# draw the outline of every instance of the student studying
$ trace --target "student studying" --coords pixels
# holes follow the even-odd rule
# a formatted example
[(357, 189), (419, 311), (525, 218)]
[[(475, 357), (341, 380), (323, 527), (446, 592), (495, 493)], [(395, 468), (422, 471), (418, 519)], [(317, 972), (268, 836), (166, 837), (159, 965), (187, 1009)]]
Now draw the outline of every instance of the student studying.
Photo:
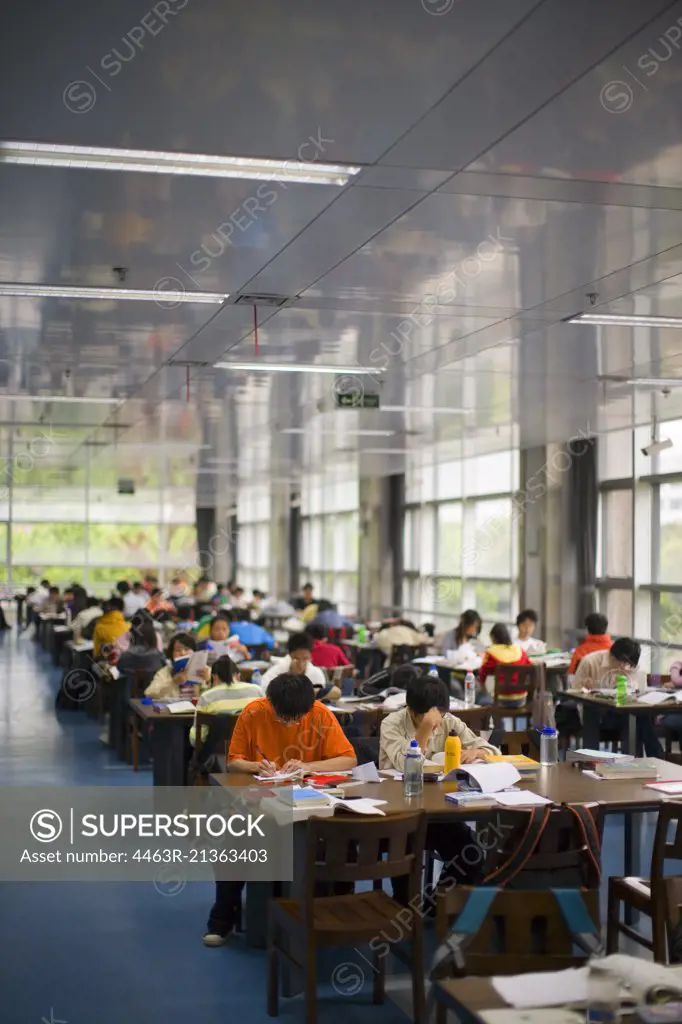
[[(312, 683), (306, 676), (283, 673), (272, 679), (266, 697), (252, 702), (242, 711), (235, 726), (228, 752), (228, 771), (272, 776), (276, 771), (289, 771), (304, 768), (310, 771), (340, 771), (354, 767), (357, 762), (355, 753), (333, 713), (316, 700)], [(222, 945), (234, 927), (237, 908), (245, 882), (221, 880), (216, 882), (216, 896), (203, 940), (205, 945), (213, 947)]]

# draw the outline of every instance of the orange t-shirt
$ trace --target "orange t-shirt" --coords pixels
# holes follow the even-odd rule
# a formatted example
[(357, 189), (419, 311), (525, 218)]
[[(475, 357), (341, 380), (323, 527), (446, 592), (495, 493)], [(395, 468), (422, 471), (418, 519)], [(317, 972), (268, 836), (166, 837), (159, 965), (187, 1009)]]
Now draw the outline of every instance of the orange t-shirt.
[(317, 700), (310, 711), (298, 722), (287, 726), (277, 721), (271, 702), (267, 697), (253, 701), (239, 714), (229, 746), (228, 761), (240, 760), (258, 762), (265, 758), (280, 766), (290, 759), (299, 760), (305, 763), (320, 761), (344, 756), (355, 757), (355, 751), (343, 732), (335, 715)]

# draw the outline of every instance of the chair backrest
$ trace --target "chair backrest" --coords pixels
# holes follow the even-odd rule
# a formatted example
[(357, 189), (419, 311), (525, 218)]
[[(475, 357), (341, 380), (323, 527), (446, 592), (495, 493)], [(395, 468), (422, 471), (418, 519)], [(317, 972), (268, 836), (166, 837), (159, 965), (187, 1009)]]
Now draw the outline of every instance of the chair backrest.
[[(552, 808), (547, 822), (530, 856), (519, 873), (508, 884), (515, 890), (531, 890), (553, 887), (569, 887), (599, 890), (600, 885), (599, 852), (593, 849), (577, 816), (567, 807)], [(495, 875), (496, 870), (508, 861), (511, 853), (520, 850), (531, 819), (530, 811), (502, 811), (497, 817), (497, 831), (505, 836), (497, 850), (489, 851), (486, 866), (486, 875), (492, 885), (499, 884)], [(585, 811), (591, 814), (600, 844), (603, 832), (604, 813), (600, 804), (584, 804)]]
[(331, 681), (337, 686), (342, 686), (344, 679), (353, 678), (356, 671), (353, 665), (347, 666), (340, 666), (333, 669), (331, 673)]
[(262, 644), (246, 645), (253, 660), (269, 660), (270, 656), (270, 650), (266, 643), (260, 643)]
[[(209, 713), (197, 711), (194, 724), (195, 738), (194, 752), (190, 763), (188, 776), (190, 785), (202, 784), (202, 767), (212, 755), (223, 755), (226, 761), (230, 742), (238, 716), (240, 712)], [(209, 729), (205, 738), (204, 729)]]
[(666, 867), (666, 861), (677, 860), (682, 860), (682, 801), (671, 801), (663, 802), (659, 810), (652, 853), (650, 876), (652, 899), (656, 900), (660, 896), (664, 896), (665, 886), (664, 882)]
[(134, 669), (127, 674), (130, 680), (130, 694), (131, 698), (136, 699), (143, 697), (146, 689), (154, 678), (155, 672), (143, 669)]
[[(462, 976), (473, 975), (482, 976), (501, 975), (556, 970), (583, 965), (589, 959), (586, 952), (576, 953), (574, 940), (553, 894), (548, 890), (526, 891), (501, 890), (497, 893), (483, 925), (464, 949), (464, 968), (456, 973)], [(599, 927), (599, 891), (583, 892), (583, 899), (597, 931)], [(454, 893), (462, 909), (466, 903), (470, 889), (457, 886)]]
[(529, 665), (496, 665), (494, 671), (494, 703), (501, 705), (519, 706), (531, 703), (535, 692), (540, 690), (542, 677), (541, 666)]
[(671, 678), (670, 674), (648, 673), (646, 679), (647, 687), (659, 687), (670, 682)]
[(307, 846), (306, 900), (311, 902), (311, 914), (316, 882), (343, 882), (372, 881), (408, 875), (410, 899), (419, 892), (426, 827), (426, 818), (422, 812), (410, 812), (383, 817), (369, 817), (351, 814), (336, 818), (310, 818), (308, 822)]
[(524, 755), (533, 758), (537, 757), (539, 751), (536, 743), (535, 743), (529, 730), (519, 730), (515, 731), (499, 730), (499, 742), (497, 741), (498, 737), (491, 737), (491, 741), (500, 748), (502, 753), (506, 755)]
[(415, 646), (407, 644), (400, 644), (392, 646), (390, 658), (390, 665), (399, 665), (407, 663), (420, 655), (425, 648), (424, 644)]

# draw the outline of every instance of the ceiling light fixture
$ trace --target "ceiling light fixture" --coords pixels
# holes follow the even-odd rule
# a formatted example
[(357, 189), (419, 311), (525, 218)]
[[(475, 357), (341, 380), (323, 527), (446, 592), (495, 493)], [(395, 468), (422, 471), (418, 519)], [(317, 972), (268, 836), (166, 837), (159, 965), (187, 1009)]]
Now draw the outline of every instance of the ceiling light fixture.
[(0, 400), (5, 400), (18, 401), (22, 400), (31, 401), (38, 401), (50, 403), (91, 404), (120, 405), (125, 399), (81, 396), (49, 395), (27, 394), (0, 394)]
[(319, 373), (356, 376), (365, 375), (372, 375), (382, 373), (383, 369), (376, 369), (370, 370), (360, 366), (349, 367), (345, 366), (335, 366), (311, 364), (285, 364), (261, 362), (256, 363), (244, 362), (218, 362), (214, 364), (214, 368), (230, 370), (264, 372), (311, 373)]
[(567, 319), (565, 322), (576, 324), (636, 326), (646, 326), (662, 328), (682, 328), (682, 317), (674, 317), (639, 315), (631, 315), (587, 313), (581, 313)]
[(454, 415), (463, 415), (469, 411), (462, 408), (454, 408), (431, 406), (409, 406), (401, 405), (391, 406), (381, 405), (380, 410), (384, 412), (406, 412), (431, 413), (441, 415), (449, 414)]
[[(396, 432), (392, 430), (370, 429), (354, 429), (346, 430), (342, 428), (336, 429), (325, 429), (319, 430), (313, 428), (314, 435), (323, 435), (336, 436), (340, 435), (349, 436), (369, 436), (386, 437), (393, 436)], [(304, 428), (287, 428), (280, 431), (281, 434), (296, 435), (302, 435), (309, 432)]]
[(682, 379), (664, 378), (631, 378), (623, 381), (626, 384), (639, 387), (651, 387), (655, 388), (666, 389), (682, 387)]
[[(57, 298), (99, 301), (108, 300), (153, 301), (165, 308), (169, 308), (176, 304), (191, 303), (222, 304), (229, 296), (229, 294), (156, 288), (152, 289), (135, 289), (81, 286), (65, 286), (2, 282), (0, 286), (0, 296), (7, 296), (31, 298)], [(173, 278), (166, 278), (159, 281), (170, 280)]]
[(363, 168), (356, 166), (323, 163), (318, 161), (297, 161), (173, 152), (61, 145), (29, 142), (2, 141), (0, 145), (0, 163), (76, 169), (119, 171), (191, 176), (279, 181), (343, 186)]

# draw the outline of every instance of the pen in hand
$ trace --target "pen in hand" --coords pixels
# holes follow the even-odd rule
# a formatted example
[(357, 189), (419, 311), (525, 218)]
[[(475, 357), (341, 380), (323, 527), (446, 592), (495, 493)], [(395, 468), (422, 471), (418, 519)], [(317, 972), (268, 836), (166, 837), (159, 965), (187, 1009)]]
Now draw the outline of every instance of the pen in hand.
[(264, 770), (274, 773), (277, 771), (277, 766), (272, 762), (268, 759), (260, 747), (256, 744), (256, 750), (263, 760), (262, 765)]

